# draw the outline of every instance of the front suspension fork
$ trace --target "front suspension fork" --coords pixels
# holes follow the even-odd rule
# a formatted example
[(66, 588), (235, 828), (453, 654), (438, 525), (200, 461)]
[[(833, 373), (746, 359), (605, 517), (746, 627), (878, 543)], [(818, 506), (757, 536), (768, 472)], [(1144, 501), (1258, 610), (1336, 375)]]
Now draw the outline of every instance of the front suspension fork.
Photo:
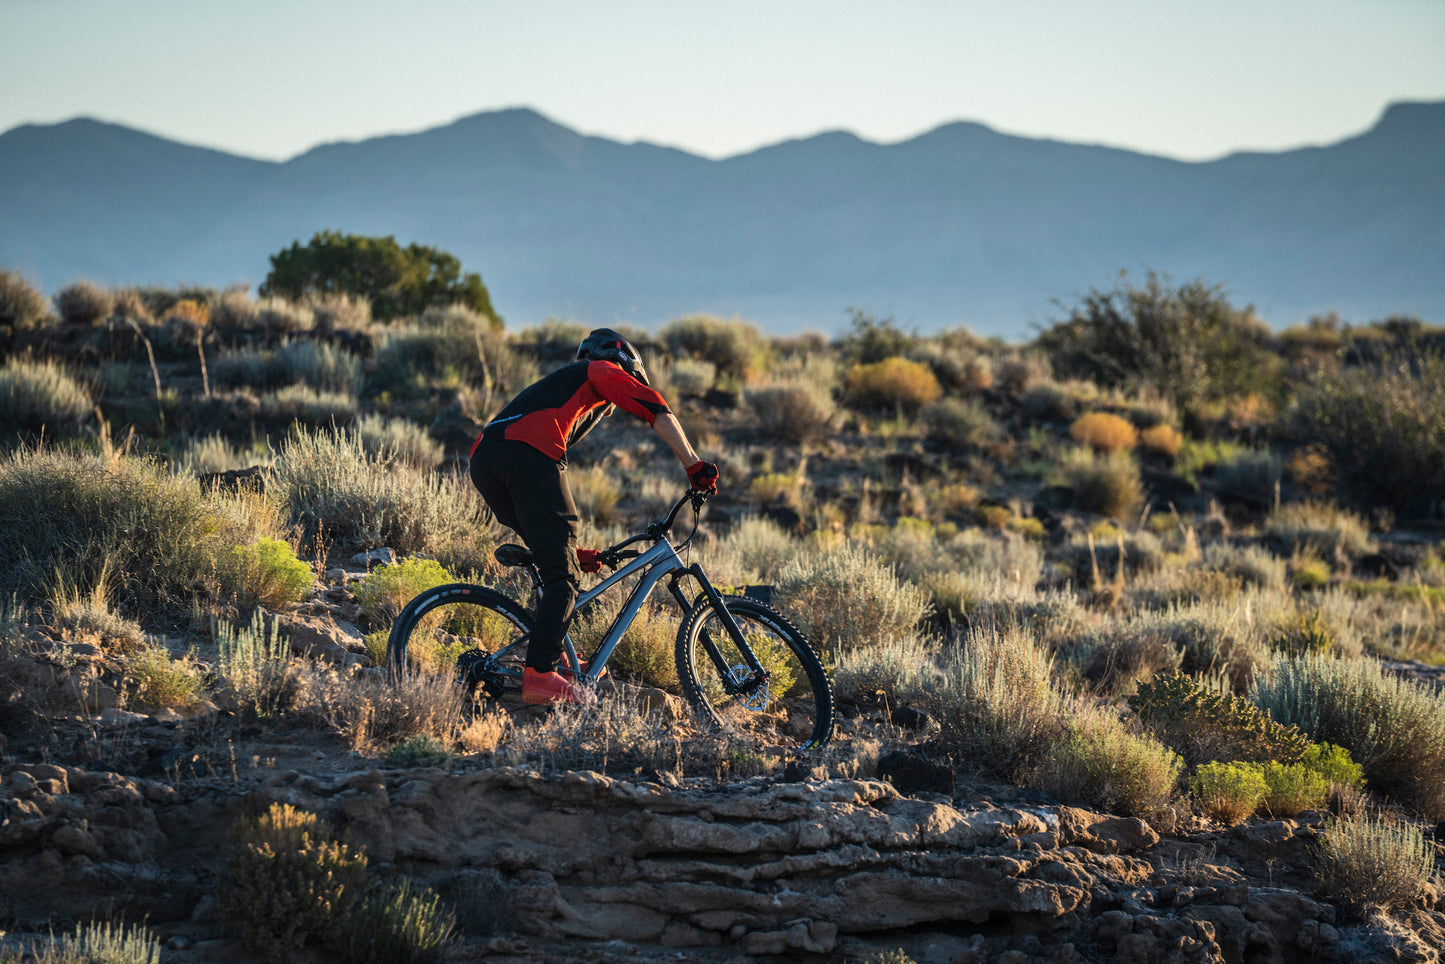
[(733, 669), (723, 656), (706, 627), (701, 632), (701, 643), (706, 653), (718, 670), (722, 685), (729, 696), (749, 696), (767, 683), (770, 675), (759, 661), (727, 607), (723, 598), (712, 585), (698, 565), (694, 564), (674, 573), (670, 578), (669, 589), (684, 611), (689, 612), (698, 602), (689, 603), (679, 586), (681, 576), (692, 576), (702, 588), (702, 594), (717, 613), (724, 628), (747, 665), (749, 673), (740, 680), (734, 678)]

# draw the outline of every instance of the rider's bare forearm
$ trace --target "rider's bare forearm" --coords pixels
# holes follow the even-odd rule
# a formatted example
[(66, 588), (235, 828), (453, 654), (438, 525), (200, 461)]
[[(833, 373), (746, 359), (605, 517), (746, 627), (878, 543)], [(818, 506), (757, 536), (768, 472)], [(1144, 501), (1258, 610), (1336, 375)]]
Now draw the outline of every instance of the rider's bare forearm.
[(653, 428), (674, 453), (686, 469), (701, 460), (688, 440), (680, 424), (671, 412), (657, 415), (653, 423)]

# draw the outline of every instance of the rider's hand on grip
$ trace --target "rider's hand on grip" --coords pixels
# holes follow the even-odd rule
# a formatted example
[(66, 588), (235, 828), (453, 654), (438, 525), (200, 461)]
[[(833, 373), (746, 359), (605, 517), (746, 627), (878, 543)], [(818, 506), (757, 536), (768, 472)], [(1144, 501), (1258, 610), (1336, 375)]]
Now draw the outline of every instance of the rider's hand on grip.
[(579, 567), (583, 573), (595, 573), (600, 571), (601, 565), (598, 550), (577, 548), (576, 553)]
[(692, 489), (711, 494), (716, 494), (719, 472), (716, 464), (700, 460), (686, 470)]

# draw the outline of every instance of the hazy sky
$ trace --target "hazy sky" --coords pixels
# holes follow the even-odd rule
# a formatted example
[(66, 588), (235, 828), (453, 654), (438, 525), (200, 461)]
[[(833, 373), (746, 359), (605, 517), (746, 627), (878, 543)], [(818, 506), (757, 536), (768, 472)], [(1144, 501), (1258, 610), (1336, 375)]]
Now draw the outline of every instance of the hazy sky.
[(189, 142), (265, 158), (284, 159), (320, 142), (423, 129), (481, 110), (528, 105), (577, 130), (624, 140), (648, 140), (718, 157), (826, 129), (847, 129), (873, 140), (898, 141), (951, 120), (977, 120), (1009, 133), (1115, 145), (1200, 160), (1240, 149), (1275, 149), (1336, 140), (1367, 128), (1390, 100), (1445, 100), (1445, 0), (1218, 0), (1189, 4), (1170, 0), (1023, 0), (1019, 2), (685, 2), (466, 2), (459, 0), (308, 2), (301, 0), (0, 0), (0, 129), (88, 114)]

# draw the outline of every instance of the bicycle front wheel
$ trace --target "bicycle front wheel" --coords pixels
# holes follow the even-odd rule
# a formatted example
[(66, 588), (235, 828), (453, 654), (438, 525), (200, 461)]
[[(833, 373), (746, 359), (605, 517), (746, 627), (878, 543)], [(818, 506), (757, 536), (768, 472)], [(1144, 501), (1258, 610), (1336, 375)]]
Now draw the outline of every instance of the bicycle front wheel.
[(413, 671), (442, 672), (455, 664), (459, 682), (473, 695), (480, 689), (491, 699), (520, 688), (525, 655), (533, 624), (531, 611), (496, 590), (468, 584), (454, 583), (432, 588), (418, 595), (404, 608), (394, 623), (388, 639), (388, 670), (395, 675), (405, 675)]
[(740, 686), (752, 673), (748, 662), (724, 622), (721, 611), (703, 596), (687, 615), (676, 639), (676, 662), (683, 691), (702, 725), (752, 736), (764, 744), (777, 745), (796, 751), (821, 747), (830, 740), (833, 728), (833, 701), (830, 683), (820, 660), (802, 633), (780, 614), (752, 598), (724, 596), (723, 603), (740, 630), (742, 638), (768, 676), (759, 684)]

